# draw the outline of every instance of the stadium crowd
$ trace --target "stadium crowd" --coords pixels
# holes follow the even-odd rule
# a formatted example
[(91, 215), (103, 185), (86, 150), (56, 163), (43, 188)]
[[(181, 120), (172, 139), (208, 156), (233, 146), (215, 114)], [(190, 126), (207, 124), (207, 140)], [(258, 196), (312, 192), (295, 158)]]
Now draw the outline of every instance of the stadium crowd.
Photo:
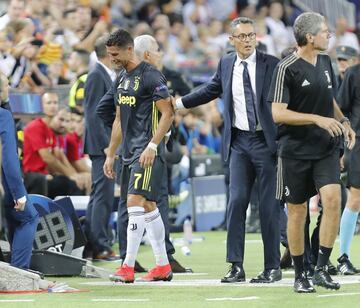
[[(87, 113), (91, 94), (98, 98), (106, 94), (119, 72), (111, 63), (106, 54), (105, 41), (109, 34), (120, 28), (128, 29), (133, 38), (145, 35), (153, 35), (159, 47), (157, 51), (158, 63), (148, 62), (156, 67), (165, 75), (170, 94), (176, 98), (182, 97), (211, 79), (216, 72), (221, 56), (234, 52), (234, 46), (229, 43), (229, 35), (232, 31), (231, 21), (238, 17), (247, 17), (254, 21), (257, 50), (280, 59), (289, 50), (297, 45), (293, 30), (294, 21), (303, 12), (290, 0), (126, 0), (11, 0), (2, 8), (4, 13), (0, 18), (0, 73), (8, 78), (11, 93), (36, 93), (41, 96), (42, 114), (35, 119), (17, 118), (16, 123), (25, 186), (28, 193), (36, 193), (53, 198), (66, 195), (91, 195), (90, 203), (94, 201), (96, 183), (105, 181), (105, 176), (93, 171), (91, 166), (105, 161), (107, 145), (102, 145), (99, 153), (91, 151), (89, 144), (84, 146), (84, 137), (92, 131), (86, 131), (86, 120), (92, 116)], [(225, 98), (220, 95), (208, 104), (177, 111), (171, 133), (173, 151), (167, 153), (167, 173), (169, 194), (181, 197), (181, 193), (187, 190), (190, 160), (192, 155), (223, 153), (221, 149), (224, 126)], [(331, 57), (338, 88), (344, 97), (354, 83), (345, 72), (358, 64), (360, 51), (360, 28), (349, 29), (346, 18), (338, 16), (335, 27), (328, 29), (331, 33), (327, 54)], [(116, 256), (106, 238), (106, 227), (95, 236), (93, 228), (87, 226), (86, 232), (91, 244), (87, 246), (84, 256), (96, 259), (108, 259)], [(351, 203), (346, 206), (340, 232), (343, 240), (355, 231), (358, 209), (354, 204), (359, 200), (357, 193), (358, 182), (351, 181), (352, 195)], [(101, 94), (90, 93), (88, 79), (99, 64), (109, 76)], [(349, 261), (349, 244), (346, 244), (338, 261), (338, 270), (346, 275), (360, 273)], [(255, 206), (251, 211), (249, 230), (258, 230), (259, 209)], [(109, 142), (112, 122), (115, 115), (115, 109), (101, 127)], [(289, 255), (287, 239), (283, 232), (281, 241), (288, 249), (279, 267), (289, 266)], [(171, 248), (167, 248), (169, 262), (180, 271), (186, 270), (172, 258)], [(351, 119), (352, 112), (348, 102), (343, 111)], [(108, 210), (102, 220), (107, 222), (110, 214)], [(97, 214), (96, 205), (90, 205), (91, 211)], [(256, 277), (262, 283), (270, 277)], [(349, 219), (353, 227), (350, 231), (347, 225)], [(350, 165), (342, 164), (343, 172)], [(224, 169), (228, 171), (229, 165), (224, 162)], [(255, 197), (252, 203), (257, 204), (259, 197)], [(234, 279), (234, 272), (229, 271), (229, 275)], [(230, 179), (225, 171), (227, 184)], [(343, 198), (343, 209), (347, 201)], [(86, 217), (93, 223), (94, 218)], [(91, 121), (101, 121), (99, 117)], [(344, 79), (345, 85), (340, 87)]]

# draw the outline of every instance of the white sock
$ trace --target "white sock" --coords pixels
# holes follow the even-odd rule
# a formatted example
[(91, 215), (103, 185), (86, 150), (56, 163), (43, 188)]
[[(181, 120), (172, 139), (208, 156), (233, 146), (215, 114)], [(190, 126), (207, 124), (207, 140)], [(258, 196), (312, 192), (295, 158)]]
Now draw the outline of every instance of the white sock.
[(162, 266), (169, 263), (166, 250), (165, 241), (165, 230), (164, 225), (159, 211), (157, 208), (153, 211), (145, 214), (145, 219), (146, 229), (153, 251), (155, 257), (156, 265)]
[(144, 208), (140, 206), (134, 206), (127, 209), (129, 218), (128, 222), (127, 233), (127, 245), (126, 256), (123, 264), (127, 264), (130, 267), (134, 267), (138, 251), (143, 235), (145, 227)]

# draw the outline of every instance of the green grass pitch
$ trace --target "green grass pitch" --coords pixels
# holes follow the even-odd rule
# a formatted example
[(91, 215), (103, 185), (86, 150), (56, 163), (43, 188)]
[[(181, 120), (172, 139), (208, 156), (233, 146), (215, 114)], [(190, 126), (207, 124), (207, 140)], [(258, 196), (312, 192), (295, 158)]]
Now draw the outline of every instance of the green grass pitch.
[[(277, 285), (255, 286), (247, 284), (224, 285), (219, 283), (220, 279), (228, 269), (228, 264), (225, 263), (225, 232), (208, 232), (199, 234), (195, 233), (194, 236), (204, 236), (204, 241), (191, 244), (191, 256), (183, 256), (179, 246), (175, 258), (185, 266), (192, 267), (195, 273), (194, 275), (174, 275), (173, 281), (169, 283), (135, 283), (131, 285), (113, 284), (104, 279), (96, 279), (73, 277), (55, 278), (53, 277), (48, 279), (65, 282), (70, 286), (87, 292), (68, 294), (46, 293), (40, 294), (0, 295), (0, 308), (15, 307), (58, 308), (67, 307), (71, 308), (92, 307), (166, 307), (286, 307), (360, 307), (360, 276), (350, 277), (338, 276), (333, 279), (346, 280), (339, 291), (330, 291), (317, 287), (317, 294), (295, 294), (292, 289), (293, 271), (283, 271), (283, 282)], [(247, 281), (262, 270), (263, 256), (261, 238), (260, 234), (247, 234), (246, 238), (245, 267)], [(151, 248), (147, 246), (141, 246), (138, 259), (142, 265), (148, 268), (154, 264)], [(351, 253), (353, 263), (360, 266), (360, 236), (355, 236), (353, 242)], [(95, 264), (113, 270), (120, 264), (115, 262), (100, 262)], [(337, 241), (331, 258), (334, 264), (338, 255), (339, 245)], [(174, 238), (181, 237), (181, 234), (174, 234)], [(9, 302), (13, 300), (22, 300), (23, 302)]]

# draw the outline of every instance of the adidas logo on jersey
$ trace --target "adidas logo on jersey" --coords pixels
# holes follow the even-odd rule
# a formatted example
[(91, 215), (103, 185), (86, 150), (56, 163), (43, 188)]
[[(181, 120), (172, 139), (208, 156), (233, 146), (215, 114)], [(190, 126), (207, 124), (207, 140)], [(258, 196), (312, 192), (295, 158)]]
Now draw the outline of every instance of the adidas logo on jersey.
[(303, 87), (310, 85), (309, 81), (308, 81), (305, 79), (302, 84), (302, 88)]

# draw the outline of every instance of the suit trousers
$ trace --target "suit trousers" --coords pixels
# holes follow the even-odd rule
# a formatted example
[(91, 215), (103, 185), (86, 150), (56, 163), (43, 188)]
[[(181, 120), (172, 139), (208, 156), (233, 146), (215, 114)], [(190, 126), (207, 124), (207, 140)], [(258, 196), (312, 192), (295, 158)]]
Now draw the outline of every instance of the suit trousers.
[(279, 268), (280, 262), (280, 202), (275, 198), (276, 184), (276, 156), (269, 151), (262, 131), (251, 132), (243, 131), (233, 128), (229, 162), (230, 173), (229, 198), (227, 213), (227, 262), (244, 264), (245, 228), (246, 213), (250, 199), (252, 189), (256, 177), (259, 187), (259, 210), (261, 230), (264, 249), (264, 269), (270, 269)]
[(5, 177), (3, 177), (3, 184), (5, 192), (4, 204), (5, 206), (5, 215), (9, 232), (9, 240), (11, 244), (11, 265), (20, 268), (28, 269), (30, 265), (33, 243), (39, 219), (39, 215), (34, 206), (27, 195), (27, 200), (24, 211), (16, 211), (14, 208), (14, 201), (11, 196), (10, 190), (6, 181)]
[(111, 251), (111, 239), (109, 233), (109, 223), (114, 201), (114, 180), (107, 178), (103, 171), (103, 167), (106, 157), (105, 155), (89, 155), (92, 162), (92, 188), (89, 202), (86, 213), (85, 233), (89, 238), (93, 251), (97, 253), (104, 251)]
[[(168, 184), (166, 168), (164, 174), (162, 178), (161, 186), (158, 198), (157, 205), (158, 209), (160, 213), (164, 224), (165, 232), (165, 241), (166, 249), (169, 260), (173, 259), (172, 255), (175, 253), (175, 249), (173, 245), (170, 240), (169, 229), (169, 224), (168, 211), (169, 207), (168, 200)], [(120, 253), (120, 257), (124, 260), (126, 255), (127, 241), (128, 212), (127, 211), (127, 201), (126, 196), (121, 196), (119, 201), (118, 210), (118, 232)]]

